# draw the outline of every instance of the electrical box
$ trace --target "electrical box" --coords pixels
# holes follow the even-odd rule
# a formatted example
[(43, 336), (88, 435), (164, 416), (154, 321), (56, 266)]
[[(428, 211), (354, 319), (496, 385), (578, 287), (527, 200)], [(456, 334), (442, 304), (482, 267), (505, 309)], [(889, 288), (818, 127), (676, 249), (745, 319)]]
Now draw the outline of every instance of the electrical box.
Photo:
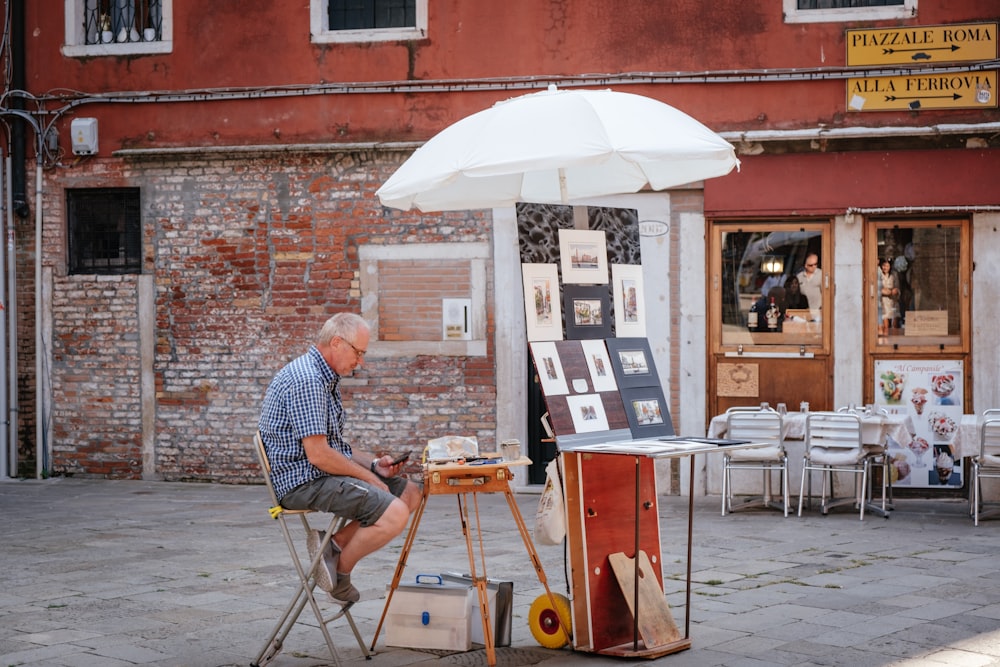
[(472, 300), (464, 298), (442, 298), (443, 340), (472, 340)]
[(72, 152), (76, 155), (95, 155), (98, 151), (98, 120), (95, 118), (79, 118), (71, 120), (71, 134)]

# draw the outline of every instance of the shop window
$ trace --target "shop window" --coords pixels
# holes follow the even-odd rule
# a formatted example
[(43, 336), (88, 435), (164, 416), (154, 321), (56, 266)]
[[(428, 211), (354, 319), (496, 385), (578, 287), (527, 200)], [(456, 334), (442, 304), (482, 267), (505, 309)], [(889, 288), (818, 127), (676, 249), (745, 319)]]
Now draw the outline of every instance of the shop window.
[(67, 209), (69, 274), (125, 274), (141, 272), (141, 224), (139, 190), (135, 188), (118, 188), (114, 189), (67, 189)]
[(716, 224), (717, 246), (720, 250), (718, 278), (717, 301), (721, 314), (721, 343), (724, 348), (773, 345), (820, 346), (824, 339), (823, 312), (829, 309), (827, 291), (829, 276), (824, 275), (824, 224), (742, 223)]
[(873, 222), (869, 228), (868, 263), (870, 335), (878, 347), (937, 350), (963, 348), (963, 334), (969, 325), (968, 292), (970, 265), (967, 222), (957, 221)]
[(367, 42), (420, 39), (427, 35), (427, 0), (310, 0), (312, 42)]
[(786, 23), (819, 22), (839, 22), (910, 18), (917, 16), (917, 0), (783, 0), (784, 19)]
[(65, 43), (63, 50), (64, 55), (73, 57), (109, 55), (125, 55), (147, 53), (168, 53), (172, 51), (172, 0), (66, 0)]

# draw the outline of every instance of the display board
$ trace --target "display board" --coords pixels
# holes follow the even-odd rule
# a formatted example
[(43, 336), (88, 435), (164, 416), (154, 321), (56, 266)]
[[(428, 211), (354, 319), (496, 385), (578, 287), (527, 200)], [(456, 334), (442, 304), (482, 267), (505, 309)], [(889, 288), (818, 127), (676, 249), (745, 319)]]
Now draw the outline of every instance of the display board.
[(892, 462), (891, 473), (893, 486), (916, 488), (949, 488), (953, 490), (963, 484), (962, 460), (957, 458), (952, 445), (964, 410), (964, 369), (962, 360), (881, 360), (875, 362), (875, 404), (891, 413), (911, 415), (915, 433), (912, 442), (905, 448), (890, 441), (889, 455)]

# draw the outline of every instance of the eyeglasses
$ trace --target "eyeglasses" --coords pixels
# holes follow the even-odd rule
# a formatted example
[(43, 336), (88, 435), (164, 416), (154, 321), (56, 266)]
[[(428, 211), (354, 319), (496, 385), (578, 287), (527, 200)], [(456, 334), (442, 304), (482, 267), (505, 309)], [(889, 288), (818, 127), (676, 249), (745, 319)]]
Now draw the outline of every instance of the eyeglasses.
[(356, 347), (356, 346), (346, 339), (338, 336), (338, 338), (349, 345), (356, 355), (358, 360), (362, 360), (368, 350), (362, 350)]

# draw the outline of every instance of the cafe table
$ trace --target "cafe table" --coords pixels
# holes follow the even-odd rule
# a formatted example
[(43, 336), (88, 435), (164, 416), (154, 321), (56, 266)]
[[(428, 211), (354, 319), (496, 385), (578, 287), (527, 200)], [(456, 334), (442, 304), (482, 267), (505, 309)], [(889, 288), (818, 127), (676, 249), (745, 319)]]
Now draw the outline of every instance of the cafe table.
[[(872, 455), (880, 455), (887, 446), (890, 438), (901, 447), (907, 447), (913, 439), (915, 429), (911, 416), (903, 414), (861, 414), (862, 445)], [(782, 423), (783, 439), (787, 441), (804, 441), (806, 436), (806, 426), (808, 413), (800, 412), (789, 412), (783, 415)], [(726, 435), (728, 414), (723, 413), (712, 418), (706, 435), (710, 438), (720, 438)], [(867, 510), (881, 516), (887, 516), (884, 500), (880, 506), (870, 502), (866, 504)]]
[[(878, 447), (885, 446), (887, 438), (891, 438), (902, 447), (906, 447), (912, 440), (915, 430), (911, 417), (903, 414), (872, 414), (870, 415), (861, 415), (862, 429), (862, 443), (867, 447)], [(798, 412), (789, 412), (782, 417), (783, 440), (805, 440), (806, 424), (808, 413)], [(707, 437), (712, 438), (724, 437), (727, 429), (727, 413), (713, 417), (708, 428)]]
[(961, 458), (978, 455), (980, 451), (980, 440), (981, 416), (976, 414), (962, 414), (954, 436), (950, 443), (953, 458), (957, 460)]

